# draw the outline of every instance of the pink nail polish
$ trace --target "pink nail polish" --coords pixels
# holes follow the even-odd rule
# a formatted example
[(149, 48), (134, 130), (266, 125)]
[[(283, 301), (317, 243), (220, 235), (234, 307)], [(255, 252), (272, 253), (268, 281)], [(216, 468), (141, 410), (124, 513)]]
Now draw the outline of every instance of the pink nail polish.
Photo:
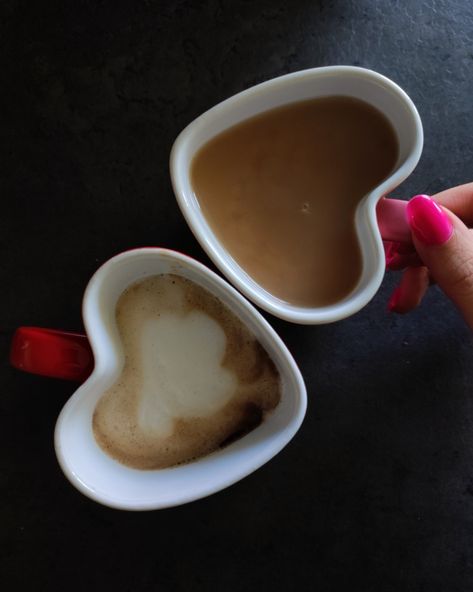
[(387, 308), (389, 312), (401, 312), (397, 310), (397, 308), (401, 294), (401, 288), (397, 287), (392, 294), (388, 302)]
[(398, 254), (393, 255), (390, 259), (386, 261), (386, 269), (393, 271), (398, 271), (405, 268), (408, 265), (404, 264), (403, 257)]
[(401, 243), (388, 241), (383, 241), (383, 244), (385, 252), (385, 263), (388, 268), (393, 260), (395, 260), (398, 256), (398, 250)]
[(426, 245), (440, 245), (445, 243), (451, 236), (453, 231), (453, 227), (448, 217), (440, 207), (433, 199), (426, 195), (416, 195), (408, 202), (406, 211), (408, 224), (417, 239)]

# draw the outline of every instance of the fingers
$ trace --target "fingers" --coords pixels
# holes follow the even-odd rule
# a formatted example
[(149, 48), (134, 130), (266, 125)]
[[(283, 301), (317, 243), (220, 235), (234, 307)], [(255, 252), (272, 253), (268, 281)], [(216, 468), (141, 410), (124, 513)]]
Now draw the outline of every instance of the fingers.
[(386, 256), (386, 265), (389, 269), (398, 270), (408, 268), (404, 275), (398, 288), (392, 295), (388, 308), (394, 312), (407, 312), (419, 304), (429, 284), (429, 274), (458, 307), (469, 325), (473, 328), (473, 230), (469, 230), (468, 226), (473, 226), (473, 182), (438, 193), (432, 200), (426, 196), (417, 196), (408, 203), (407, 210), (408, 222), (412, 233), (414, 248), (398, 243), (385, 244)]
[(436, 194), (433, 198), (436, 202), (447, 208), (463, 221), (468, 226), (473, 226), (473, 183), (469, 183), (449, 189)]
[[(411, 229), (415, 248), (421, 259), (427, 267), (434, 280), (459, 308), (468, 324), (473, 328), (473, 234), (457, 216), (447, 210), (440, 208), (432, 199), (425, 196), (414, 197), (408, 204), (407, 209), (408, 222)], [(455, 192), (455, 198), (450, 194), (446, 200), (460, 211), (463, 207), (462, 216), (467, 214), (466, 198), (470, 195), (470, 199), (473, 203), (473, 184), (462, 187), (460, 193)]]
[(408, 267), (415, 267), (422, 266), (423, 263), (412, 245), (397, 242), (383, 241), (385, 252), (386, 268), (395, 271), (404, 269)]
[(429, 274), (427, 268), (422, 266), (409, 268), (404, 272), (400, 283), (393, 293), (388, 303), (388, 311), (404, 314), (412, 310), (418, 306), (422, 300), (429, 286)]

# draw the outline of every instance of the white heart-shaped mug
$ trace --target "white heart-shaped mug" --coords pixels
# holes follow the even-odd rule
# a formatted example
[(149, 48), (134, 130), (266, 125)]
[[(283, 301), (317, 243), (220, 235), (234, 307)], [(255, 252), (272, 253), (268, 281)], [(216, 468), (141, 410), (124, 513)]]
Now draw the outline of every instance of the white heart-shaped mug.
[[(150, 510), (179, 505), (207, 496), (229, 486), (259, 468), (281, 450), (292, 438), (300, 427), (306, 411), (307, 399), (303, 378), (292, 356), (273, 328), (247, 300), (224, 280), (196, 260), (172, 250), (157, 248), (142, 248), (124, 252), (112, 258), (99, 268), (88, 283), (83, 299), (83, 319), (88, 337), (35, 328), (18, 329), (12, 342), (11, 361), (15, 367), (31, 372), (64, 378), (78, 379), (94, 370), (66, 403), (57, 420), (55, 431), (55, 449), (60, 466), (68, 479), (79, 491), (96, 501), (111, 507), (129, 510)], [(184, 465), (158, 470), (141, 470), (130, 468), (109, 457), (96, 442), (92, 426), (93, 413), (100, 397), (120, 376), (125, 361), (115, 316), (117, 300), (128, 286), (149, 276), (169, 273), (176, 274), (192, 281), (209, 291), (228, 307), (252, 332), (274, 362), (281, 378), (281, 401), (257, 428), (224, 448)], [(87, 353), (87, 338), (93, 354)]]
[[(254, 303), (274, 315), (287, 321), (304, 324), (329, 323), (352, 315), (368, 303), (378, 290), (384, 274), (385, 262), (382, 240), (377, 221), (376, 208), (379, 200), (401, 183), (414, 169), (421, 155), (423, 144), (423, 132), (420, 117), (412, 101), (402, 89), (389, 79), (371, 70), (347, 66), (333, 66), (305, 70), (285, 75), (260, 84), (233, 96), (204, 113), (187, 126), (177, 138), (172, 149), (170, 161), (171, 178), (178, 204), (189, 226), (201, 245), (215, 264), (231, 283)], [(348, 96), (363, 100), (380, 110), (390, 121), (398, 137), (399, 155), (393, 173), (360, 201), (356, 211), (355, 224), (363, 261), (361, 276), (353, 291), (340, 301), (327, 306), (310, 308), (293, 305), (272, 295), (246, 273), (223, 246), (204, 217), (191, 183), (191, 167), (193, 158), (200, 148), (218, 134), (247, 119), (272, 109), (295, 102), (326, 96)], [(385, 219), (386, 227), (398, 208), (386, 206)]]

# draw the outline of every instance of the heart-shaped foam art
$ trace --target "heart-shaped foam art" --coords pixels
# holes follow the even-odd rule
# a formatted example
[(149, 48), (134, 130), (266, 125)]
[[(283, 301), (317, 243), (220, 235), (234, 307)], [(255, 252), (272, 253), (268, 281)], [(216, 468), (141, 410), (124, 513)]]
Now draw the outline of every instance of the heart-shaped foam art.
[(221, 301), (197, 284), (175, 274), (162, 274), (149, 277), (132, 285), (120, 296), (116, 308), (116, 318), (125, 360), (121, 374), (115, 384), (103, 394), (94, 411), (93, 427), (96, 440), (107, 453), (128, 466), (144, 469), (160, 469), (188, 462), (211, 452), (257, 426), (279, 404), (280, 394), (279, 376), (269, 356), (254, 338), (252, 332)]
[[(384, 252), (376, 217), (376, 206), (381, 197), (389, 193), (413, 171), (422, 153), (423, 137), (421, 121), (414, 104), (402, 89), (384, 76), (366, 69), (346, 66), (331, 66), (292, 73), (262, 83), (240, 93), (215, 106), (195, 120), (184, 129), (176, 140), (171, 153), (171, 175), (175, 194), (180, 208), (194, 234), (211, 259), (233, 285), (257, 305), (278, 317), (295, 323), (312, 324), (332, 322), (354, 314), (369, 302), (380, 286), (384, 273)], [(191, 181), (194, 158), (203, 147), (231, 128), (254, 117), (291, 104), (324, 97), (348, 97), (363, 101), (384, 115), (395, 131), (398, 142), (398, 158), (391, 173), (357, 202), (354, 221), (361, 259), (361, 274), (356, 274), (356, 284), (337, 301), (321, 306), (298, 304), (284, 300), (272, 291), (268, 280), (259, 282), (240, 263), (246, 258), (235, 254), (227, 242), (220, 240), (213, 224), (206, 218)], [(286, 238), (279, 228), (276, 238), (283, 243)], [(322, 273), (313, 280), (323, 283), (326, 276)], [(336, 263), (330, 273), (337, 274)], [(225, 199), (224, 192), (219, 190), (218, 195)], [(283, 277), (291, 277), (286, 269)], [(352, 231), (352, 224), (347, 227)]]
[[(184, 317), (170, 314), (156, 319), (145, 327), (142, 338), (143, 344), (142, 351), (148, 353), (143, 360), (143, 367), (146, 380), (139, 409), (139, 421), (146, 431), (158, 433), (163, 436), (170, 434), (176, 418), (188, 419), (212, 413), (215, 408), (221, 408), (229, 401), (236, 386), (236, 375), (222, 366), (226, 345), (226, 337), (224, 331), (216, 321), (201, 312), (192, 311)], [(161, 399), (154, 396), (155, 389), (166, 394)]]
[[(55, 442), (58, 459), (65, 474), (78, 489), (93, 499), (109, 506), (134, 510), (153, 509), (181, 504), (208, 495), (233, 483), (261, 466), (289, 442), (301, 424), (306, 409), (306, 393), (302, 377), (291, 355), (272, 328), (247, 301), (225, 282), (201, 264), (183, 255), (163, 249), (139, 249), (118, 255), (99, 269), (90, 281), (84, 296), (83, 309), (84, 321), (95, 359), (95, 371), (70, 399), (60, 414), (56, 427)], [(105, 453), (94, 436), (95, 412), (105, 406), (105, 418), (110, 408), (120, 411), (120, 402), (113, 394), (114, 387), (127, 377), (127, 372), (138, 365), (145, 380), (141, 386), (136, 419), (142, 433), (165, 439), (172, 435), (176, 419), (183, 422), (194, 417), (204, 417), (217, 409), (223, 412), (230, 404), (237, 380), (233, 371), (221, 363), (226, 347), (226, 335), (215, 319), (199, 310), (180, 312), (181, 284), (189, 280), (214, 296), (241, 321), (268, 354), (280, 377), (280, 401), (259, 426), (231, 444), (185, 465), (155, 470), (140, 470), (126, 466)], [(146, 285), (146, 279), (171, 273), (179, 279), (166, 296), (171, 308), (142, 327), (133, 338), (132, 348), (136, 358), (130, 357), (130, 342), (120, 334), (116, 314), (117, 306), (133, 284)], [(155, 393), (164, 389), (167, 397), (156, 398)], [(196, 368), (207, 369), (196, 375)]]

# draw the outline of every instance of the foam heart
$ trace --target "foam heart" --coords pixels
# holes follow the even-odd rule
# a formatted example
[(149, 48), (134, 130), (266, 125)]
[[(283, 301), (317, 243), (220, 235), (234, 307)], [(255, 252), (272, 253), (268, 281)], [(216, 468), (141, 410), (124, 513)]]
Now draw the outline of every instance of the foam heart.
[(193, 311), (183, 316), (172, 314), (165, 314), (148, 322), (142, 329), (141, 344), (144, 381), (138, 408), (138, 422), (143, 430), (157, 434), (161, 437), (169, 436), (173, 431), (175, 418), (185, 419), (210, 415), (225, 405), (231, 398), (237, 386), (237, 376), (221, 365), (225, 352), (227, 339), (221, 326), (209, 316), (199, 311)]

